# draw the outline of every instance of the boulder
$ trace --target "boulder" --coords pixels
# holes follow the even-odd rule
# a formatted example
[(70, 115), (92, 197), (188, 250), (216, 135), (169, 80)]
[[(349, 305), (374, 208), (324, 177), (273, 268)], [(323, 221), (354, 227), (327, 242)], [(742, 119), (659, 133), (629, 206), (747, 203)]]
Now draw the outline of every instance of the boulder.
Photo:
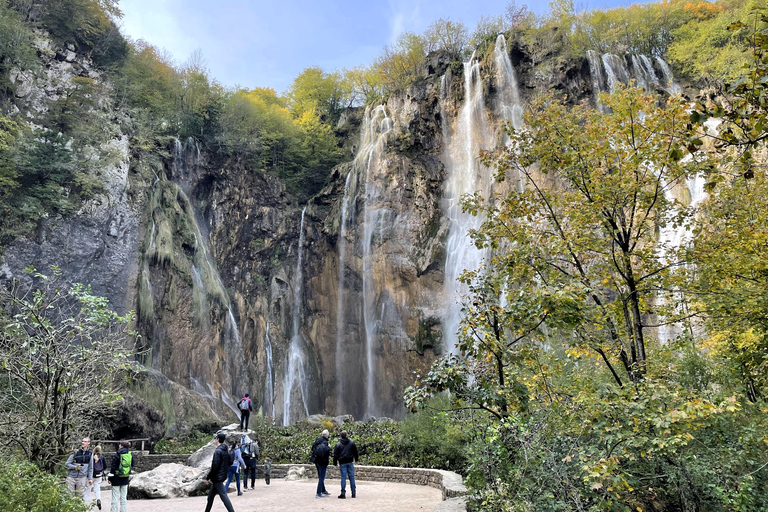
[(354, 420), (355, 421), (353, 416), (348, 414), (346, 415), (342, 415), (334, 417), (331, 421), (337, 426), (342, 428), (345, 424), (350, 423), (354, 423)]
[(308, 479), (312, 476), (306, 467), (300, 466), (293, 466), (288, 469), (285, 479), (287, 481), (303, 480)]
[(205, 480), (208, 472), (208, 468), (196, 468), (174, 463), (167, 463), (158, 466), (152, 470), (134, 475), (130, 481), (129, 496), (134, 499), (150, 499), (188, 497), (201, 494), (206, 491), (207, 487)]
[[(211, 439), (212, 440), (192, 454), (187, 460), (187, 465), (196, 468), (210, 468), (216, 446), (215, 441)], [(239, 430), (239, 424), (234, 423), (220, 429), (220, 432), (224, 432), (227, 436), (226, 441), (230, 446), (240, 441), (244, 435), (247, 441), (251, 441), (256, 439), (255, 433), (250, 430)]]

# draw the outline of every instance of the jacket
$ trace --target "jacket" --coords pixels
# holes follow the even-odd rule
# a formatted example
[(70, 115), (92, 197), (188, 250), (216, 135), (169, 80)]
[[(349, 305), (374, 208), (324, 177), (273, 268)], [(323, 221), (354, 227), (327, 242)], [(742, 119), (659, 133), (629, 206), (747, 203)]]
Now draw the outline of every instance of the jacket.
[(328, 466), (331, 451), (330, 446), (323, 456), (317, 456), (316, 449), (319, 445), (324, 444), (329, 446), (328, 439), (322, 436), (317, 438), (313, 444), (311, 450), (311, 454), (315, 456), (314, 463), (319, 466)]
[[(90, 481), (93, 477), (93, 453), (89, 450), (84, 450), (81, 448), (69, 456), (65, 464), (65, 465), (68, 470), (67, 476), (75, 478), (88, 478)], [(76, 469), (79, 465), (80, 469)]]
[(230, 456), (232, 460), (231, 466), (236, 468), (239, 473), (240, 469), (245, 467), (245, 463), (242, 457), (240, 449), (235, 448), (230, 451)]
[(214, 453), (211, 468), (206, 479), (215, 482), (223, 482), (227, 479), (229, 466), (232, 466), (232, 460), (226, 444), (221, 444), (216, 449)]
[(354, 442), (348, 438), (342, 438), (335, 446), (334, 450), (333, 463), (335, 465), (353, 462), (357, 462), (359, 456), (357, 448)]
[[(114, 486), (123, 486), (129, 484), (129, 476), (116, 476), (117, 472), (120, 462), (121, 455), (129, 453), (128, 447), (121, 447), (115, 454), (112, 459), (110, 470), (110, 475), (113, 475), (108, 478), (110, 483)], [(133, 469), (135, 461), (132, 457), (131, 465), (131, 469)]]
[(243, 397), (237, 404), (238, 410), (240, 410), (240, 412), (244, 412), (243, 408), (242, 410), (241, 408), (241, 404), (243, 401), (247, 401), (248, 408), (247, 409), (248, 413), (253, 411), (251, 398), (247, 397)]
[[(109, 463), (103, 453), (98, 454), (98, 461), (96, 460), (96, 456), (94, 453), (93, 462), (94, 469), (93, 472), (93, 478), (97, 478), (103, 476), (109, 472)], [(102, 470), (97, 469), (97, 465), (101, 462)]]

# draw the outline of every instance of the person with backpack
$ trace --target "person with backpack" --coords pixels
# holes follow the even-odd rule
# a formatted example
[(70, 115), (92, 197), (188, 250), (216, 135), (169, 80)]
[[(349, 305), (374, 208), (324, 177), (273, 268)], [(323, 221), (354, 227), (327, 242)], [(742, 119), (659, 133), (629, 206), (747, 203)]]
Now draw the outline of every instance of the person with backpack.
[(232, 481), (235, 480), (237, 488), (237, 495), (240, 496), (244, 493), (241, 490), (240, 475), (245, 466), (240, 450), (241, 444), (239, 442), (234, 445), (230, 451), (230, 456), (232, 463), (228, 470), (228, 477), (225, 486), (225, 492), (228, 492), (229, 486)]
[(92, 493), (96, 499), (96, 503), (98, 510), (102, 510), (100, 488), (103, 476), (107, 473), (108, 470), (107, 461), (102, 452), (102, 447), (98, 444), (93, 451), (93, 476)]
[(252, 411), (252, 403), (248, 393), (245, 393), (244, 397), (238, 402), (238, 408), (241, 412), (240, 425), (240, 430), (248, 430), (248, 425), (250, 414)]
[(214, 498), (218, 494), (221, 500), (228, 512), (234, 512), (231, 502), (228, 497), (225, 490), (224, 483), (227, 479), (229, 467), (232, 465), (232, 459), (226, 445), (226, 434), (222, 432), (218, 432), (214, 438), (216, 449), (213, 455), (211, 468), (206, 479), (206, 483), (211, 483), (211, 488), (209, 492), (205, 512), (210, 512), (212, 507)]
[(245, 469), (243, 473), (243, 478), (244, 492), (249, 491), (248, 486), (248, 477), (250, 472), (251, 480), (251, 490), (255, 489), (256, 468), (257, 462), (260, 455), (260, 451), (258, 441), (251, 441), (249, 437), (245, 435), (242, 435), (241, 440), (241, 454), (245, 465)]
[(130, 445), (130, 441), (124, 440), (119, 442), (119, 448), (112, 459), (111, 467), (108, 479), (112, 486), (111, 508), (111, 512), (127, 512), (127, 497), (129, 477), (134, 465), (133, 454), (129, 451)]
[(314, 462), (317, 470), (318, 478), (318, 483), (316, 491), (316, 498), (321, 498), (331, 495), (325, 488), (324, 482), (329, 462), (330, 451), (329, 440), (329, 432), (327, 429), (322, 431), (321, 436), (316, 439), (312, 446), (310, 459)]
[(356, 498), (356, 488), (354, 476), (354, 462), (358, 461), (359, 455), (358, 450), (354, 442), (348, 436), (347, 431), (342, 431), (340, 440), (336, 445), (334, 449), (333, 461), (334, 465), (339, 464), (341, 479), (341, 494), (337, 497), (340, 499), (346, 499), (346, 482), (347, 476), (349, 476), (352, 498)]
[(90, 499), (89, 487), (93, 482), (93, 454), (90, 449), (90, 438), (85, 436), (82, 440), (81, 447), (75, 452), (69, 456), (65, 464), (67, 471), (66, 484), (70, 491), (76, 493), (86, 500)]

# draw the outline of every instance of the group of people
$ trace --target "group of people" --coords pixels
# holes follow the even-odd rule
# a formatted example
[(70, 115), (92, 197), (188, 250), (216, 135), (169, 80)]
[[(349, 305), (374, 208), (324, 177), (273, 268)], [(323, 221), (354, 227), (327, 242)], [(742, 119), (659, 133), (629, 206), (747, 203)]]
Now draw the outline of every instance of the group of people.
[(91, 493), (95, 497), (97, 509), (102, 510), (100, 486), (105, 475), (112, 486), (111, 512), (127, 512), (127, 493), (130, 474), (134, 464), (129, 441), (119, 441), (119, 448), (112, 458), (109, 464), (103, 453), (101, 446), (97, 445), (92, 451), (90, 447), (90, 437), (83, 437), (80, 448), (69, 456), (65, 464), (67, 471), (66, 485), (72, 492), (78, 494), (87, 502), (92, 501)]
[[(338, 499), (346, 499), (346, 482), (349, 477), (351, 498), (356, 498), (356, 489), (354, 473), (354, 463), (358, 461), (359, 455), (356, 445), (348, 436), (347, 431), (341, 431), (340, 439), (333, 449), (333, 466), (339, 465), (341, 480), (341, 492)], [(310, 459), (316, 466), (318, 477), (318, 483), (315, 498), (321, 498), (331, 495), (325, 488), (325, 478), (330, 460), (331, 449), (329, 443), (329, 430), (323, 430), (321, 434), (312, 445)]]
[[(211, 486), (207, 499), (206, 512), (210, 512), (214, 499), (218, 495), (226, 508), (228, 512), (234, 512), (231, 502), (227, 494), (230, 485), (233, 480), (237, 483), (237, 495), (239, 496), (248, 491), (248, 480), (249, 474), (251, 479), (251, 490), (255, 489), (256, 465), (260, 452), (258, 441), (251, 441), (245, 434), (230, 449), (226, 442), (226, 433), (220, 432), (214, 437), (215, 449), (210, 470), (206, 478), (207, 483)], [(271, 468), (271, 461), (267, 456), (264, 460), (264, 474), (266, 486), (270, 486)], [(243, 472), (243, 481), (244, 491), (241, 492), (240, 483), (240, 472)]]

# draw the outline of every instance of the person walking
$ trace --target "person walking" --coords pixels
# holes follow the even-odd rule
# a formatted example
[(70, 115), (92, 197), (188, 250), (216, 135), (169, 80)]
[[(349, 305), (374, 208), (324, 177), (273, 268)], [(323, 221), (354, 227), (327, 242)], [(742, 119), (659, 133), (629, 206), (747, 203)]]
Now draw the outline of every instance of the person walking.
[(98, 444), (93, 451), (93, 482), (91, 490), (96, 499), (96, 503), (98, 510), (102, 510), (101, 497), (101, 492), (100, 488), (103, 477), (108, 471), (107, 461), (102, 452), (102, 447)]
[(335, 445), (333, 459), (334, 466), (339, 464), (341, 476), (341, 494), (337, 497), (340, 499), (346, 499), (346, 480), (349, 475), (351, 494), (352, 499), (356, 497), (356, 488), (354, 476), (354, 462), (358, 461), (359, 456), (357, 448), (354, 442), (348, 436), (347, 431), (342, 431), (340, 441)]
[(69, 490), (86, 500), (90, 500), (89, 486), (93, 484), (93, 454), (90, 449), (90, 437), (84, 437), (81, 442), (81, 447), (69, 456), (65, 464), (67, 471), (66, 484)]
[(248, 486), (248, 477), (250, 472), (251, 482), (251, 490), (255, 489), (256, 467), (258, 459), (260, 454), (260, 450), (257, 442), (251, 441), (249, 437), (245, 435), (241, 435), (241, 453), (245, 466), (243, 474), (243, 480), (244, 492), (249, 491)]
[(127, 496), (129, 481), (129, 476), (134, 466), (134, 462), (132, 454), (129, 450), (130, 446), (130, 441), (124, 440), (119, 442), (119, 448), (112, 459), (110, 471), (108, 475), (108, 479), (112, 486), (111, 503), (111, 512), (127, 512)]
[(250, 414), (252, 411), (252, 403), (248, 393), (245, 393), (244, 397), (238, 402), (238, 408), (241, 412), (240, 425), (240, 430), (248, 430), (248, 426)]
[(225, 492), (228, 492), (229, 486), (233, 479), (236, 481), (237, 489), (237, 494), (238, 496), (242, 495), (240, 479), (241, 470), (246, 467), (241, 454), (240, 448), (242, 444), (238, 441), (230, 451), (230, 456), (232, 463), (228, 470), (228, 477), (225, 486)]
[(213, 457), (211, 468), (206, 479), (206, 483), (211, 483), (211, 488), (209, 492), (205, 512), (210, 512), (212, 507), (214, 498), (218, 494), (221, 500), (228, 512), (235, 512), (225, 490), (224, 482), (227, 478), (228, 470), (232, 463), (229, 452), (225, 444), (226, 435), (220, 431), (214, 438), (216, 446)]
[(318, 476), (318, 483), (316, 491), (316, 498), (320, 498), (331, 495), (327, 491), (324, 484), (328, 463), (329, 465), (330, 450), (328, 438), (329, 438), (329, 432), (327, 429), (322, 431), (321, 436), (317, 438), (313, 444), (311, 449), (312, 459), (315, 464)]

